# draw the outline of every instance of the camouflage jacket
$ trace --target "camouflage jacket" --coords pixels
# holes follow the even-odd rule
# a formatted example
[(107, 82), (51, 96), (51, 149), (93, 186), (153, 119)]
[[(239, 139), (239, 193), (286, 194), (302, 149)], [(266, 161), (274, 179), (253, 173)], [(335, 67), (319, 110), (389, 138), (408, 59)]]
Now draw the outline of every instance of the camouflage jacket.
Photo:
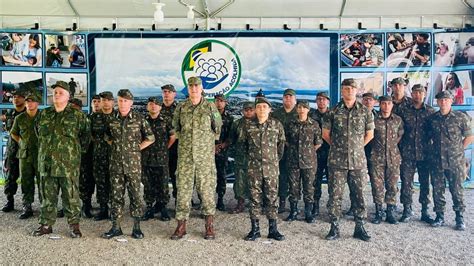
[[(326, 118), (330, 112), (329, 113), (329, 108), (325, 113), (321, 113), (317, 108), (315, 111), (311, 112), (310, 117), (316, 121), (317, 121), (318, 124), (321, 130), (322, 130), (323, 120), (326, 119)], [(328, 157), (329, 149), (330, 146), (329, 145), (325, 140), (323, 140), (323, 144), (321, 146), (317, 151), (318, 158), (326, 158)]]
[(400, 150), (403, 159), (421, 161), (425, 160), (426, 155), (429, 151), (430, 143), (427, 137), (427, 123), (428, 117), (436, 111), (431, 106), (423, 104), (422, 108), (416, 109), (411, 105), (404, 109), (404, 112), (399, 116), (402, 118), (404, 125), (404, 134), (400, 143)]
[[(222, 115), (221, 113), (222, 123), (221, 131), (220, 135), (219, 140), (216, 141), (216, 144), (220, 144), (225, 143), (229, 144), (230, 140), (229, 138), (230, 136), (230, 132), (233, 122), (233, 118), (231, 114), (227, 111), (223, 111), (225, 112)], [(221, 160), (227, 160), (228, 154), (228, 148), (226, 148), (217, 153), (216, 155), (216, 159)]]
[(237, 165), (243, 168), (247, 168), (248, 156), (245, 150), (246, 146), (245, 145), (245, 136), (248, 125), (251, 120), (244, 117), (242, 117), (232, 123), (232, 125), (229, 136), (231, 147), (232, 155), (235, 161), (235, 165)]
[(308, 117), (309, 118), (305, 121), (294, 120), (290, 122), (288, 130), (285, 135), (288, 146), (287, 147), (287, 164), (288, 168), (308, 169), (317, 167), (317, 159), (315, 145), (322, 145), (322, 140), (321, 129), (316, 121)]
[(400, 103), (397, 103), (393, 102), (394, 107), (393, 105), (392, 113), (394, 113), (400, 116), (405, 112), (404, 110), (412, 105), (413, 101), (412, 98), (410, 98), (406, 96), (405, 95)]
[(250, 121), (247, 128), (245, 138), (246, 151), (248, 155), (248, 165), (249, 173), (253, 173), (267, 177), (278, 177), (279, 171), (278, 163), (283, 156), (285, 141), (285, 135), (283, 125), (277, 120), (271, 117), (264, 123), (260, 125), (257, 118)]
[(294, 120), (298, 119), (298, 115), (296, 109), (296, 105), (290, 112), (286, 112), (284, 108), (284, 107), (279, 108), (274, 111), (271, 113), (271, 117), (275, 118), (276, 119), (281, 122), (284, 128), (284, 130), (287, 130), (290, 122), (293, 120)]
[[(26, 111), (25, 107), (23, 110), (19, 112), (14, 109), (8, 110), (5, 115), (6, 117), (5, 129), (9, 132), (12, 129), (15, 118), (22, 113)], [(15, 141), (10, 137), (9, 136), (7, 144), (6, 157), (12, 158), (16, 158), (15, 157), (18, 151), (19, 147), (18, 143)]]
[(141, 172), (141, 155), (140, 144), (145, 140), (154, 141), (155, 138), (150, 126), (146, 119), (138, 112), (132, 110), (123, 118), (118, 111), (110, 118), (105, 135), (107, 140), (112, 141), (111, 147), (110, 164), (110, 169), (115, 168), (114, 170), (124, 174), (139, 173)]
[(110, 153), (110, 145), (108, 145), (105, 139), (105, 135), (107, 130), (108, 123), (110, 122), (111, 118), (115, 116), (117, 111), (113, 110), (111, 114), (105, 114), (101, 112), (97, 112), (90, 115), (91, 127), (92, 142), (91, 143), (93, 147), (93, 153), (96, 155), (108, 157)]
[(163, 119), (169, 128), (172, 129), (172, 127), (173, 115), (175, 111), (178, 104), (175, 100), (169, 107), (168, 105), (168, 107), (163, 104), (160, 113), (160, 115)]
[(428, 128), (429, 136), (433, 143), (430, 154), (431, 154), (433, 164), (445, 169), (451, 169), (465, 166), (465, 159), (463, 143), (463, 138), (473, 135), (469, 117), (465, 114), (459, 111), (455, 111), (451, 110), (447, 115), (443, 115), (438, 111), (431, 116), (428, 121)]
[(352, 109), (348, 109), (342, 100), (331, 110), (327, 118), (323, 123), (323, 129), (329, 130), (332, 143), (330, 147), (328, 162), (328, 166), (337, 169), (358, 170), (367, 168), (367, 162), (364, 150), (364, 137), (366, 132), (374, 129), (374, 121), (373, 114), (364, 106), (357, 101)]
[[(368, 161), (372, 150), (372, 146), (373, 138), (370, 142), (365, 145), (364, 150), (367, 159)], [(375, 119), (378, 115), (378, 111), (375, 110), (375, 109), (371, 109), (373, 110), (371, 111), (374, 117), (374, 121)]]
[(369, 156), (371, 164), (377, 164), (386, 165), (390, 167), (399, 167), (401, 163), (401, 155), (398, 147), (398, 143), (404, 133), (403, 122), (401, 118), (397, 114), (392, 114), (387, 118), (383, 118), (380, 114), (376, 114), (374, 122), (375, 124), (374, 137), (371, 143), (371, 152)]
[(39, 145), (38, 158), (38, 166), (41, 176), (72, 177), (79, 177), (81, 157), (81, 153), (86, 153), (90, 140), (90, 126), (86, 115), (82, 112), (74, 109), (68, 105), (62, 112), (56, 112), (54, 106), (49, 107), (41, 111), (37, 119), (36, 127)]
[(35, 131), (36, 119), (38, 118), (40, 111), (38, 110), (34, 117), (30, 117), (25, 111), (16, 117), (12, 128), (9, 133), (16, 135), (20, 137), (19, 148), (16, 157), (19, 159), (27, 159), (29, 162), (37, 159), (33, 157), (38, 157), (38, 138)]
[(170, 127), (163, 118), (160, 114), (155, 120), (150, 115), (146, 115), (145, 119), (147, 120), (150, 125), (152, 130), (155, 137), (155, 142), (143, 150), (142, 151), (142, 166), (161, 166), (168, 167), (168, 149), (167, 147), (171, 129)]

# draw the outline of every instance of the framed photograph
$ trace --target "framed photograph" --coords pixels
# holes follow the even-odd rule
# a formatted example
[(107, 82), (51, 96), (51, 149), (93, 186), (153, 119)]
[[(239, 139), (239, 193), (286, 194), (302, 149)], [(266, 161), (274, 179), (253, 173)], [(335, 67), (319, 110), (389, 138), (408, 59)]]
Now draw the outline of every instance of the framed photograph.
[(474, 64), (474, 32), (467, 32), (463, 33), (441, 33), (435, 34), (435, 57), (434, 66), (447, 66), (470, 65)]
[[(454, 96), (453, 105), (474, 105), (473, 90), (473, 80), (474, 70), (467, 70), (465, 71), (441, 72), (435, 72), (434, 75), (433, 95), (436, 95), (438, 92), (447, 90), (451, 92)], [(437, 105), (436, 100), (434, 100), (432, 105)]]
[(46, 52), (45, 61), (45, 66), (52, 68), (86, 68), (87, 64), (86, 47), (86, 41), (85, 35), (53, 35), (45, 34), (45, 48)]
[(339, 44), (341, 56), (341, 67), (378, 67), (383, 66), (384, 61), (383, 34), (381, 33), (376, 33), (372, 34), (341, 34)]
[(45, 80), (46, 78), (47, 96), (47, 103), (48, 105), (52, 104), (53, 89), (51, 86), (55, 84), (59, 80), (67, 82), (69, 86), (71, 91), (70, 98), (76, 98), (80, 99), (83, 103), (84, 107), (88, 106), (88, 77), (86, 73), (46, 73)]
[(44, 87), (43, 83), (42, 74), (41, 72), (32, 72), (10, 71), (2, 71), (1, 74), (1, 88), (0, 88), (2, 92), (1, 97), (1, 104), (12, 104), (13, 98), (13, 93), (17, 90), (26, 90), (28, 91), (37, 90), (42, 96)]
[(383, 87), (384, 81), (384, 76), (382, 72), (372, 72), (370, 73), (341, 73), (341, 81), (348, 78), (352, 78), (356, 81), (358, 90), (357, 94), (357, 98), (361, 101), (363, 93), (369, 92), (373, 93), (376, 98), (382, 95), (384, 91)]
[(387, 51), (387, 67), (397, 68), (398, 67), (408, 67), (431, 66), (431, 33), (419, 32), (417, 33), (387, 33), (386, 49)]
[(37, 67), (43, 67), (42, 56), (42, 34), (32, 33), (0, 33), (0, 48), (1, 56), (2, 60), (0, 60), (1, 65), (12, 66)]
[(420, 84), (425, 87), (426, 91), (425, 103), (430, 105), (431, 101), (430, 99), (432, 94), (431, 87), (431, 75), (429, 71), (422, 71), (418, 72), (397, 72), (387, 73), (386, 86), (387, 89), (386, 92), (387, 95), (392, 95), (393, 91), (391, 82), (393, 79), (401, 77), (405, 80), (405, 96), (411, 98), (411, 88), (416, 84)]

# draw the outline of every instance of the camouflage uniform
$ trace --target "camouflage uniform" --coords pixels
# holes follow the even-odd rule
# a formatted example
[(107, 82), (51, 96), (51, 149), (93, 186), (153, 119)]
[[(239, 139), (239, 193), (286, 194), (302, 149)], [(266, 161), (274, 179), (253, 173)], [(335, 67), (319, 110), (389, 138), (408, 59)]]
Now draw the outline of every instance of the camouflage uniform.
[(203, 98), (199, 104), (194, 106), (190, 99), (179, 104), (175, 111), (173, 118), (173, 126), (176, 136), (179, 140), (178, 151), (177, 199), (176, 216), (176, 220), (187, 220), (189, 216), (190, 206), (194, 185), (196, 182), (196, 188), (202, 200), (202, 211), (203, 215), (208, 216), (214, 215), (216, 206), (214, 197), (217, 175), (216, 177), (215, 157), (214, 152), (215, 148), (214, 143), (219, 137), (222, 124), (221, 117), (214, 104), (207, 101)]
[[(226, 169), (228, 162), (228, 148), (226, 148), (215, 155), (216, 168), (217, 172), (217, 184), (216, 191), (219, 198), (223, 198), (225, 194), (226, 190), (226, 185), (227, 181), (226, 176)], [(233, 121), (233, 117), (228, 111), (224, 111), (221, 115), (222, 121), (222, 126), (219, 139), (214, 143), (217, 144), (229, 143), (229, 137), (230, 131)]]
[(168, 154), (168, 150), (167, 146), (170, 134), (170, 128), (160, 114), (155, 120), (148, 114), (145, 119), (148, 121), (155, 137), (155, 142), (142, 151), (142, 166), (144, 171), (142, 181), (144, 185), (144, 198), (145, 202), (148, 206), (156, 203), (161, 206), (166, 206), (169, 201), (169, 186), (168, 161), (169, 163)]
[[(373, 199), (375, 204), (382, 205), (384, 202), (388, 205), (397, 205), (396, 195), (398, 192), (398, 181), (400, 177), (400, 172), (401, 156), (398, 146), (398, 142), (404, 133), (402, 120), (397, 114), (392, 114), (387, 118), (383, 118), (381, 114), (375, 115), (375, 125), (374, 138), (371, 142), (371, 151), (368, 158), (370, 167), (369, 168), (369, 174), (372, 187), (372, 191)], [(384, 190), (386, 191), (384, 196)]]
[(322, 145), (321, 129), (316, 121), (308, 117), (309, 118), (305, 121), (294, 120), (289, 123), (288, 131), (285, 132), (286, 138), (288, 144), (287, 149), (287, 167), (289, 170), (289, 180), (290, 194), (289, 199), (290, 203), (297, 203), (301, 197), (301, 184), (303, 188), (303, 199), (306, 204), (313, 204), (314, 200), (314, 186), (313, 188), (317, 163), (315, 145)]
[(110, 173), (111, 195), (111, 217), (112, 221), (120, 221), (123, 215), (124, 199), (125, 190), (127, 189), (130, 200), (130, 211), (133, 218), (141, 218), (143, 214), (142, 212), (143, 204), (140, 196), (142, 167), (140, 145), (145, 140), (154, 141), (154, 136), (149, 124), (141, 114), (131, 110), (125, 117), (122, 117), (119, 112), (109, 119), (106, 133), (106, 139), (112, 141), (109, 168)]
[(455, 111), (451, 110), (447, 115), (442, 115), (439, 111), (432, 115), (428, 121), (428, 131), (433, 144), (431, 151), (432, 156), (433, 177), (432, 175), (434, 206), (434, 210), (437, 214), (444, 212), (446, 203), (444, 195), (447, 179), (453, 202), (453, 211), (464, 213), (465, 207), (463, 200), (463, 188), (462, 184), (466, 178), (465, 163), (465, 159), (463, 143), (463, 139), (473, 134), (468, 116), (460, 111)]
[(285, 137), (283, 125), (277, 120), (273, 118), (270, 118), (261, 125), (256, 118), (250, 122), (246, 131), (245, 141), (246, 145), (246, 151), (248, 155), (248, 173), (250, 189), (250, 196), (251, 200), (250, 215), (250, 219), (257, 219), (261, 212), (262, 200), (265, 201), (267, 219), (277, 219), (278, 197), (277, 199), (279, 169), (277, 166), (279, 161), (283, 156), (285, 141)]
[[(80, 199), (84, 202), (90, 202), (94, 193), (95, 185), (93, 173), (93, 146), (91, 142), (87, 147), (87, 152), (81, 156), (81, 165), (79, 185), (79, 189)], [(90, 126), (90, 120), (91, 116), (90, 114), (87, 119)]]
[(404, 112), (405, 112), (404, 110), (410, 107), (413, 103), (413, 102), (412, 98), (411, 98), (404, 96), (400, 102), (398, 103), (397, 104), (394, 100), (393, 102), (393, 106), (392, 113), (394, 113), (401, 117)]
[(353, 190), (355, 201), (354, 219), (361, 220), (366, 217), (366, 209), (363, 191), (366, 184), (367, 172), (367, 163), (364, 151), (364, 137), (366, 132), (374, 129), (373, 115), (368, 109), (359, 102), (355, 102), (353, 108), (348, 109), (342, 100), (335, 108), (331, 110), (327, 118), (323, 123), (323, 129), (329, 130), (332, 143), (330, 148), (328, 160), (329, 176), (328, 184), (329, 196), (328, 204), (327, 204), (329, 215), (331, 221), (337, 221), (341, 215), (341, 205), (345, 182), (349, 182), (349, 188)]
[[(5, 169), (7, 170), (5, 182), (4, 193), (7, 197), (13, 200), (13, 196), (16, 194), (18, 187), (17, 181), (20, 175), (19, 162), (18, 158), (16, 157), (19, 147), (18, 143), (9, 136), (7, 144), (6, 152), (5, 157)], [(15, 118), (22, 113), (27, 109), (25, 108), (19, 112), (14, 109), (7, 111), (6, 116), (6, 124), (5, 126), (7, 131), (11, 130), (13, 126)]]
[[(178, 156), (178, 140), (176, 139), (172, 146), (168, 150), (169, 161), (168, 168), (169, 178), (172, 184), (173, 189), (172, 194), (175, 199), (177, 195), (176, 180), (176, 175)], [(178, 104), (175, 100), (168, 108), (165, 104), (162, 104), (162, 108), (160, 112), (160, 116), (164, 119), (167, 125), (172, 129), (172, 125), (173, 115), (176, 108)]]
[[(322, 195), (322, 191), (321, 187), (325, 176), (327, 181), (328, 175), (328, 166), (327, 166), (329, 150), (330, 146), (327, 142), (323, 140), (321, 147), (317, 151), (317, 166), (316, 175), (314, 183), (314, 200), (319, 201)], [(329, 113), (329, 108), (325, 113), (321, 113), (318, 109), (311, 114), (311, 118), (318, 122), (318, 126), (322, 129), (323, 120), (326, 118)]]
[(235, 179), (233, 187), (235, 199), (249, 199), (248, 171), (248, 155), (245, 151), (245, 144), (244, 140), (246, 132), (246, 128), (251, 120), (243, 117), (233, 122), (230, 133), (230, 141), (231, 141), (234, 160), (234, 169)]
[(39, 147), (38, 154), (38, 166), (41, 179), (41, 183), (40, 187), (43, 197), (39, 220), (39, 224), (52, 226), (54, 224), (57, 216), (57, 199), (60, 188), (61, 193), (63, 209), (69, 224), (78, 224), (80, 219), (79, 182), (81, 153), (85, 153), (90, 141), (90, 130), (86, 115), (80, 111), (74, 109), (69, 105), (61, 112), (56, 112), (55, 107), (49, 107), (43, 110), (39, 115), (37, 119), (37, 130)]
[(399, 115), (402, 119), (404, 124), (404, 134), (400, 142), (399, 147), (401, 152), (402, 160), (400, 169), (402, 182), (400, 200), (404, 206), (408, 206), (412, 204), (413, 186), (413, 181), (416, 168), (418, 171), (418, 178), (420, 185), (420, 189), (419, 202), (424, 205), (428, 205), (430, 203), (429, 194), (429, 187), (430, 183), (429, 172), (429, 165), (427, 156), (430, 144), (427, 138), (426, 133), (427, 118), (434, 113), (434, 109), (431, 106), (423, 104), (421, 109), (415, 109), (413, 105), (411, 105), (403, 109), (404, 111)]

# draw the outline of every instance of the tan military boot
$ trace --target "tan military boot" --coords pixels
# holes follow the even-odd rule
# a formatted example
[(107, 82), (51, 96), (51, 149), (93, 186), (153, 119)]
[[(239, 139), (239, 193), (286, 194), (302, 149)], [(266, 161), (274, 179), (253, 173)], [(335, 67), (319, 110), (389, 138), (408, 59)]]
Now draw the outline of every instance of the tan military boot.
[(213, 240), (215, 239), (214, 224), (213, 226), (214, 216), (212, 215), (207, 215), (205, 221), (206, 219), (205, 230), (206, 228), (205, 237), (203, 237), (207, 240)]
[(174, 233), (170, 238), (170, 239), (175, 240), (181, 239), (185, 234), (186, 236), (186, 220), (178, 220), (178, 224), (176, 229)]

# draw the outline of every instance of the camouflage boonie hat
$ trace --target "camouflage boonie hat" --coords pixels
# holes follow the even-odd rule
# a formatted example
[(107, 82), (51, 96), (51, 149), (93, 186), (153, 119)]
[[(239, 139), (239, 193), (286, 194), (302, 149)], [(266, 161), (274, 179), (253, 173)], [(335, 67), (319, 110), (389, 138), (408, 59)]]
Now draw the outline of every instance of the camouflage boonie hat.
[(255, 103), (250, 101), (246, 101), (245, 103), (244, 101), (243, 108), (243, 109), (247, 109), (249, 108), (254, 109), (255, 107)]
[(219, 99), (223, 101), (227, 101), (224, 95), (225, 94), (219, 93), (215, 95), (214, 98), (215, 99)]
[(114, 98), (112, 92), (108, 91), (103, 91), (105, 92), (102, 92), (99, 94), (100, 98), (108, 99), (109, 100), (113, 100)]
[(148, 100), (148, 102), (152, 102), (156, 104), (161, 105), (161, 103), (158, 99), (157, 97), (149, 97)]
[(162, 90), (166, 90), (174, 92), (176, 92), (176, 91), (175, 87), (171, 84), (167, 84), (161, 87)]
[(38, 93), (34, 93), (32, 92), (28, 94), (25, 99), (26, 101), (31, 100), (35, 102), (40, 103), (42, 102), (42, 96)]
[(390, 83), (392, 85), (398, 84), (405, 85), (406, 85), (406, 81), (401, 77), (397, 77), (397, 78), (392, 79)]
[(198, 77), (192, 77), (188, 78), (188, 85), (202, 85), (202, 80)]
[(344, 79), (341, 84), (343, 86), (351, 86), (355, 88), (357, 88), (357, 84), (355, 80), (352, 78), (346, 78), (348, 79)]
[(309, 101), (307, 100), (298, 100), (297, 102), (297, 106), (298, 105), (302, 106), (308, 109), (310, 109)]
[(426, 92), (426, 91), (425, 87), (420, 84), (417, 84), (413, 85), (413, 86), (411, 90), (413, 92), (418, 91), (422, 92)]
[(368, 97), (373, 98), (371, 99), (376, 99), (376, 98), (372, 92), (367, 92), (362, 95), (363, 98)]
[(72, 104), (74, 104), (80, 107), (84, 107), (83, 106), (82, 100), (81, 100), (77, 98), (74, 98), (68, 101)]
[(442, 91), (436, 94), (435, 98), (437, 99), (441, 99), (446, 98), (453, 99), (453, 96), (451, 92), (446, 90), (444, 91)]
[(60, 87), (69, 92), (71, 92), (70, 88), (67, 82), (63, 81), (59, 81), (61, 80), (58, 81), (54, 84), (51, 86), (54, 90), (56, 87)]
[(388, 95), (383, 95), (385, 96), (381, 96), (378, 98), (379, 102), (386, 101), (391, 101), (389, 102), (393, 101), (392, 97)]
[(263, 98), (257, 98), (255, 101), (255, 106), (258, 104), (265, 103), (270, 107), (271, 107), (271, 103), (265, 98), (261, 97)]
[(325, 92), (320, 92), (318, 93), (317, 93), (316, 97), (323, 97), (329, 100), (330, 100), (330, 99), (329, 95)]
[(123, 89), (119, 90), (117, 94), (118, 96), (119, 97), (124, 98), (129, 100), (133, 100), (133, 94), (129, 91), (131, 90), (126, 89)]
[(95, 100), (100, 100), (100, 96), (97, 94), (96, 94), (92, 96), (92, 99)]
[(296, 91), (292, 89), (289, 88), (285, 90), (283, 94), (283, 96), (288, 95), (296, 96)]

